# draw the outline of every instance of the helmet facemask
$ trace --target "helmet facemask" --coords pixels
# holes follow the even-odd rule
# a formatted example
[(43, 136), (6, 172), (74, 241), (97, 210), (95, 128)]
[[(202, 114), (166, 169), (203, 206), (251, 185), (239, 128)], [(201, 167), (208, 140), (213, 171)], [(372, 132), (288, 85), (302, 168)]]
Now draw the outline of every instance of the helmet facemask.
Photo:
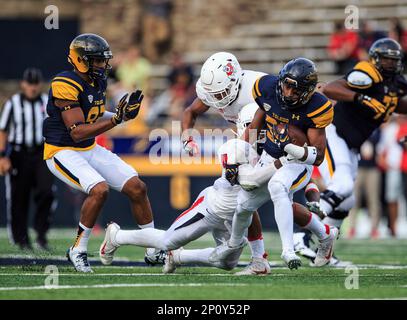
[[(109, 63), (110, 58), (106, 58), (97, 56), (95, 57), (91, 56), (88, 58), (89, 62), (89, 69), (88, 74), (91, 78), (96, 80), (97, 79), (106, 80), (112, 67)], [(96, 59), (100, 60), (104, 60), (105, 65), (103, 66), (105, 67), (98, 67), (94, 65)]]
[[(281, 101), (287, 109), (294, 109), (300, 107), (308, 102), (312, 95), (315, 89), (315, 85), (303, 86), (299, 85), (298, 81), (287, 76), (283, 78), (280, 78), (278, 83), (277, 90), (278, 95)], [(288, 96), (288, 97), (284, 95), (284, 87), (292, 88), (292, 93), (295, 96)]]
[(231, 104), (237, 97), (239, 89), (239, 85), (234, 81), (236, 80), (231, 80), (228, 86), (221, 90), (215, 91), (210, 91), (203, 87), (198, 81), (196, 88), (197, 88), (197, 92), (199, 99), (203, 101), (207, 105), (213, 107), (217, 109), (222, 110)]
[(397, 74), (401, 74), (403, 70), (402, 54), (397, 50), (389, 50), (388, 54), (376, 52), (372, 57), (372, 61), (381, 74), (385, 77), (391, 77)]

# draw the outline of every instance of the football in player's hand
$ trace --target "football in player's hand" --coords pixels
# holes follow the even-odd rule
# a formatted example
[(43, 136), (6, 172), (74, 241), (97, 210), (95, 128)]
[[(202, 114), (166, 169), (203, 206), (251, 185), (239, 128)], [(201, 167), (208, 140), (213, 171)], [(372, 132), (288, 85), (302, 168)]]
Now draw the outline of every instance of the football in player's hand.
[[(304, 146), (305, 144), (309, 145), (309, 142), (307, 137), (305, 133), (298, 127), (294, 125), (289, 124), (288, 127), (288, 134), (290, 138), (291, 143), (292, 143), (298, 146)], [(285, 124), (281, 123), (277, 125), (278, 130), (280, 131), (285, 129)]]

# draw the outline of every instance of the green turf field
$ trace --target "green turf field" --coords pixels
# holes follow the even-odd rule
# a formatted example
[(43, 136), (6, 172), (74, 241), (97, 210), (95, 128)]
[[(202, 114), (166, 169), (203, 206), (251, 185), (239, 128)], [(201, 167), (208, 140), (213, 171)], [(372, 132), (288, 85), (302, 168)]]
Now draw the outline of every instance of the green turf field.
[[(359, 289), (346, 289), (345, 285), (347, 276), (356, 274), (344, 268), (325, 267), (316, 269), (308, 266), (307, 260), (303, 258), (303, 268), (291, 271), (284, 267), (279, 257), (280, 251), (280, 242), (277, 234), (267, 233), (265, 239), (272, 266), (272, 274), (268, 276), (234, 276), (232, 272), (227, 272), (213, 268), (187, 267), (179, 268), (174, 275), (161, 275), (161, 267), (114, 267), (94, 266), (94, 274), (78, 274), (69, 266), (58, 266), (59, 278), (59, 287), (53, 290), (43, 287), (48, 274), (44, 274), (45, 265), (15, 266), (0, 266), (0, 299), (288, 299), (396, 298), (407, 298), (407, 240), (340, 240), (336, 247), (336, 254), (344, 260), (350, 261), (358, 267), (359, 281)], [(44, 258), (62, 258), (65, 251), (72, 242), (74, 230), (53, 230), (51, 234), (53, 253), (43, 253), (39, 251), (24, 253), (9, 245), (4, 228), (0, 230), (0, 258), (25, 258), (29, 257)], [(116, 254), (120, 261), (143, 261), (144, 249), (133, 247), (121, 247)], [(91, 237), (89, 251), (92, 258), (98, 258), (98, 249), (103, 236), (103, 235)], [(212, 242), (208, 235), (187, 248), (195, 248), (211, 246)], [(249, 260), (249, 253), (247, 247), (242, 257), (243, 262)], [(355, 280), (348, 279), (347, 283), (356, 284)]]

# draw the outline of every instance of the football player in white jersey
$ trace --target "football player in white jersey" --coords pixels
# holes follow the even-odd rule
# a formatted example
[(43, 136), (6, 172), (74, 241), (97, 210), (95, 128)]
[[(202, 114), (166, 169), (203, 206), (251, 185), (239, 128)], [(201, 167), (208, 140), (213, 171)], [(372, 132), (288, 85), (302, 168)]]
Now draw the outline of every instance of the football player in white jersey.
[[(191, 105), (185, 109), (182, 120), (183, 140), (184, 149), (192, 156), (199, 153), (199, 147), (188, 129), (192, 129), (198, 116), (206, 112), (211, 108), (220, 113), (225, 120), (232, 123), (237, 123), (239, 113), (244, 106), (255, 102), (252, 91), (255, 81), (259, 78), (265, 75), (266, 73), (248, 70), (242, 70), (237, 58), (233, 54), (226, 52), (217, 52), (208, 58), (203, 65), (201, 70), (200, 77), (196, 84), (197, 97)], [(260, 219), (257, 212), (253, 215), (253, 221), (249, 228), (248, 239), (252, 254), (252, 262), (257, 261), (255, 264), (250, 264), (248, 268), (254, 268), (259, 265), (259, 270), (253, 270), (253, 272), (264, 270), (268, 262), (266, 261), (267, 253), (265, 252)], [(263, 267), (258, 261), (264, 261)]]
[[(251, 145), (241, 139), (231, 139), (220, 147), (218, 153), (223, 169), (221, 177), (216, 180), (212, 187), (204, 188), (190, 208), (185, 211), (178, 217), (167, 231), (155, 229), (131, 230), (123, 230), (115, 223), (109, 224), (106, 230), (106, 235), (99, 252), (102, 263), (108, 265), (112, 263), (114, 253), (120, 245), (135, 245), (145, 247), (152, 247), (168, 252), (163, 271), (170, 274), (181, 264), (194, 264), (219, 267), (223, 269), (230, 270), (236, 266), (246, 241), (226, 259), (219, 261), (211, 261), (211, 255), (214, 248), (191, 250), (185, 250), (181, 247), (211, 231), (217, 245), (224, 243), (230, 238), (231, 224), (237, 203), (237, 196), (242, 187), (247, 189), (254, 188), (271, 177), (276, 170), (279, 160), (267, 166), (253, 170), (258, 160), (258, 155)], [(322, 223), (315, 215), (299, 204), (294, 204), (294, 219), (296, 223), (312, 232), (321, 240), (326, 238), (326, 230), (330, 228)], [(266, 274), (270, 273), (270, 265), (255, 257), (252, 261), (256, 268), (247, 268), (237, 273), (239, 275)], [(245, 115), (240, 117), (241, 122), (237, 129), (241, 134), (249, 121), (245, 121), (245, 116), (253, 116), (258, 106), (253, 104), (246, 106), (241, 113)], [(227, 178), (227, 165), (239, 165), (239, 184), (231, 185)], [(324, 242), (320, 241), (319, 260), (327, 250), (323, 248)]]

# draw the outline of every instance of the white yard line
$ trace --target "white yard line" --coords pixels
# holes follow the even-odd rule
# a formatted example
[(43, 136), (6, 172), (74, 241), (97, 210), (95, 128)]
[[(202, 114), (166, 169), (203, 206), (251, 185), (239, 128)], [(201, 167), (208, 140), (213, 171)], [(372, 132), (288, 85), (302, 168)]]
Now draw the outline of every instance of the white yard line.
[(242, 286), (246, 286), (249, 284), (225, 283), (216, 283), (212, 284), (204, 283), (189, 283), (177, 284), (173, 283), (169, 284), (155, 283), (137, 284), (131, 283), (133, 284), (109, 284), (87, 285), (74, 285), (52, 286), (39, 286), (17, 287), (0, 287), (0, 291), (5, 291), (28, 290), (49, 290), (72, 289), (82, 289), (105, 288), (112, 288), (135, 287), (193, 287), (216, 286), (229, 287)]

